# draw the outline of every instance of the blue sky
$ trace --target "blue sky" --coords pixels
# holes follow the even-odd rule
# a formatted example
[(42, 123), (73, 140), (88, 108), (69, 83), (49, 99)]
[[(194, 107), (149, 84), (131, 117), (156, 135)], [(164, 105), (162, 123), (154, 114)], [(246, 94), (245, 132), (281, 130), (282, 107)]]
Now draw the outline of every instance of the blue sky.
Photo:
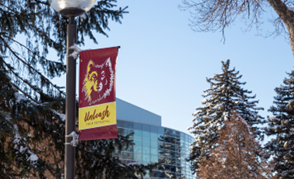
[[(196, 107), (201, 106), (203, 90), (210, 88), (205, 79), (221, 72), (221, 61), (231, 60), (231, 68), (235, 67), (243, 76), (240, 81), (248, 83), (243, 88), (250, 90), (256, 95), (260, 107), (264, 107), (266, 111), (259, 113), (265, 117), (271, 114), (266, 112), (272, 104), (275, 95), (274, 88), (281, 85), (283, 79), (287, 76), (285, 72), (290, 72), (293, 68), (293, 57), (288, 40), (282, 36), (265, 38), (256, 34), (255, 28), (245, 33), (246, 26), (238, 20), (226, 30), (226, 40), (225, 45), (221, 40), (221, 32), (211, 32), (201, 33), (192, 31), (189, 25), (190, 15), (188, 11), (181, 11), (177, 6), (181, 4), (181, 0), (151, 0), (147, 1), (135, 0), (118, 1), (120, 6), (128, 6), (129, 14), (125, 14), (121, 24), (110, 22), (109, 38), (97, 33), (98, 46), (87, 39), (86, 44), (82, 49), (91, 49), (115, 46), (121, 46), (118, 57), (116, 85), (117, 89), (117, 97), (145, 109), (162, 116), (162, 125), (182, 131), (187, 133), (187, 128), (192, 125), (193, 113)], [(265, 22), (262, 26), (262, 35), (266, 35), (268, 31), (273, 30), (273, 26), (266, 19), (275, 13), (266, 8), (268, 14), (264, 18)], [(65, 77), (53, 80), (63, 87), (65, 83)]]

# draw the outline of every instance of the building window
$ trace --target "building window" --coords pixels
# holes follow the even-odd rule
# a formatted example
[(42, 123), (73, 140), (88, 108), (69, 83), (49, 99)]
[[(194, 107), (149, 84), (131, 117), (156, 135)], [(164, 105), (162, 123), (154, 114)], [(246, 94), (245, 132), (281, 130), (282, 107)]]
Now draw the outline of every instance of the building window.
[(142, 130), (142, 124), (138, 123), (134, 123), (134, 127), (133, 125), (134, 129), (141, 130)]
[(148, 147), (143, 147), (143, 154), (148, 154), (149, 156), (150, 152), (150, 148)]
[(169, 177), (179, 179), (192, 179), (193, 176), (189, 168), (190, 164), (185, 161), (185, 157), (189, 154), (189, 146), (193, 139), (192, 137), (184, 133), (179, 132), (171, 129), (162, 127), (143, 124), (134, 122), (122, 121), (118, 120), (118, 130), (119, 134), (123, 135), (127, 135), (133, 132), (134, 133), (132, 137), (134, 144), (127, 149), (125, 147), (121, 153), (114, 153), (127, 163), (131, 162), (136, 161), (143, 164), (147, 164), (161, 162), (161, 166), (151, 174), (152, 179), (161, 179), (167, 177), (166, 172)]
[(142, 133), (142, 137), (146, 139), (150, 139), (151, 137), (150, 132), (147, 132), (143, 131)]
[(142, 139), (136, 138), (134, 138), (134, 142), (135, 146), (142, 146)]
[(151, 126), (151, 132), (156, 133), (158, 132), (158, 127), (154, 126)]
[(154, 140), (152, 140), (151, 143), (151, 147), (156, 148), (157, 151), (158, 145), (158, 141)]
[(143, 154), (143, 162), (151, 163), (150, 162), (150, 155), (147, 155)]
[(139, 162), (142, 161), (142, 154), (140, 153), (134, 153), (134, 160)]
[(136, 130), (134, 130), (134, 135), (132, 135), (136, 138), (142, 138), (142, 131)]
[(151, 132), (151, 126), (149, 125), (143, 124), (143, 130), (149, 132)]
[(158, 140), (157, 133), (151, 133), (151, 140), (156, 140), (157, 141)]
[(143, 146), (146, 147), (150, 147), (150, 140), (143, 140)]

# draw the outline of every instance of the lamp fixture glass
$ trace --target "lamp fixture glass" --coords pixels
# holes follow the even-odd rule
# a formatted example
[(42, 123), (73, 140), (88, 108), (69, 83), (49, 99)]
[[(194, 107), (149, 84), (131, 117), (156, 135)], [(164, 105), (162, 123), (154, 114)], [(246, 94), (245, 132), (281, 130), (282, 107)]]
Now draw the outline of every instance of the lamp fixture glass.
[(96, 0), (49, 0), (50, 5), (54, 8), (53, 9), (60, 13), (61, 15), (69, 17), (72, 16), (78, 16), (83, 14), (92, 8), (93, 5), (95, 4)]

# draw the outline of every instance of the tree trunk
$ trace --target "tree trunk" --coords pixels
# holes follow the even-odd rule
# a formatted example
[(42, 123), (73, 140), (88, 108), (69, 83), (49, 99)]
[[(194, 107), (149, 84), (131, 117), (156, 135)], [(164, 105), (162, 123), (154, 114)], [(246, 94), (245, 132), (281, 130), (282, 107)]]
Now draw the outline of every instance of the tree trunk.
[(291, 47), (291, 49), (294, 57), (294, 24), (292, 23), (293, 24), (286, 25), (288, 30), (289, 35), (289, 39)]
[(287, 28), (289, 35), (289, 39), (293, 56), (294, 56), (294, 12), (289, 10), (285, 4), (280, 0), (267, 0), (278, 15), (282, 20)]

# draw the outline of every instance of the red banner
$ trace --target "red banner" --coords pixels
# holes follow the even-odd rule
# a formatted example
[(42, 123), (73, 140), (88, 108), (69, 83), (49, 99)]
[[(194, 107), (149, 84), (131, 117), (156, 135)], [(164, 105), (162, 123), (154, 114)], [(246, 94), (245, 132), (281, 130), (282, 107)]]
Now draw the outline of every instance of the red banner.
[(109, 48), (83, 51), (80, 52), (79, 88), (79, 129), (80, 131), (79, 136), (79, 140), (91, 140), (104, 139), (117, 138), (116, 113), (116, 105), (115, 78), (116, 62), (118, 51), (118, 47)]

